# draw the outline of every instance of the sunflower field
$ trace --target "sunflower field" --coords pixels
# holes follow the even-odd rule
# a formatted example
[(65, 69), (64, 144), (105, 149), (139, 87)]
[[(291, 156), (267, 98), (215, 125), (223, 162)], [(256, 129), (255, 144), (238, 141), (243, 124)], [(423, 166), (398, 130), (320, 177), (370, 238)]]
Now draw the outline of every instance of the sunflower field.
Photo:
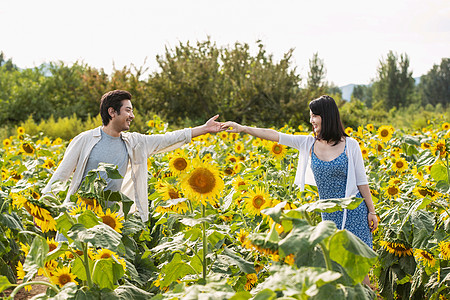
[[(175, 151), (148, 158), (150, 218), (145, 224), (132, 209), (132, 202), (124, 194), (104, 190), (106, 182), (99, 174), (105, 171), (111, 179), (120, 176), (115, 166), (104, 164), (89, 173), (71, 203), (63, 204), (69, 183), (55, 184), (52, 195), (40, 195), (41, 191), (63, 157), (67, 143), (58, 138), (53, 140), (43, 135), (30, 136), (19, 126), (16, 135), (3, 140), (1, 147), (0, 230), (0, 291), (12, 298), (22, 289), (30, 290), (38, 285), (48, 287), (45, 293), (37, 295), (34, 299), (220, 299), (405, 299), (450, 299), (450, 208), (449, 201), (450, 179), (449, 155), (450, 147), (450, 123), (438, 119), (419, 131), (399, 130), (387, 125), (377, 127), (371, 124), (356, 130), (347, 127), (346, 133), (359, 141), (380, 226), (374, 234), (373, 250), (347, 230), (338, 230), (331, 221), (321, 221), (320, 213), (355, 208), (364, 200), (357, 198), (319, 200), (316, 187), (308, 186), (302, 192), (293, 184), (297, 162), (297, 150), (249, 136), (225, 132), (200, 136)], [(168, 132), (168, 125), (156, 117), (148, 122), (148, 135)], [(311, 134), (306, 128), (285, 126), (278, 131), (294, 134)], [(366, 274), (370, 276), (372, 288), (361, 283)], [(64, 235), (66, 242), (55, 242), (55, 232)]]

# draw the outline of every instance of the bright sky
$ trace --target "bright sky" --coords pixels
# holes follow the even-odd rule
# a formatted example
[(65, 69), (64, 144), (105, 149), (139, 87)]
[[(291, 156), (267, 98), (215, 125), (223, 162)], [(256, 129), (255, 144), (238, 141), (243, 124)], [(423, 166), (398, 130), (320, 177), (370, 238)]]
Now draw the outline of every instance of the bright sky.
[(375, 76), (380, 59), (384, 59), (389, 51), (408, 54), (414, 78), (423, 75), (450, 53), (450, 0), (382, 0), (374, 1), (352, 0), (307, 0), (221, 0), (127, 0), (76, 0), (0, 0), (0, 50), (17, 65), (22, 68), (37, 66), (44, 62), (61, 61), (70, 64), (76, 61), (82, 61), (93, 67), (102, 68), (110, 74), (114, 64), (118, 69), (131, 64), (142, 66), (147, 57), (146, 65), (153, 71), (157, 71), (155, 55), (165, 53), (165, 47), (173, 48), (179, 43), (203, 41), (209, 36), (219, 46), (232, 46), (235, 42), (248, 43), (255, 52), (256, 42), (259, 38), (277, 61), (291, 48), (295, 48), (293, 64), (303, 78), (307, 75), (309, 59), (317, 52), (324, 61), (327, 72), (326, 80), (340, 86), (351, 84), (367, 84)]

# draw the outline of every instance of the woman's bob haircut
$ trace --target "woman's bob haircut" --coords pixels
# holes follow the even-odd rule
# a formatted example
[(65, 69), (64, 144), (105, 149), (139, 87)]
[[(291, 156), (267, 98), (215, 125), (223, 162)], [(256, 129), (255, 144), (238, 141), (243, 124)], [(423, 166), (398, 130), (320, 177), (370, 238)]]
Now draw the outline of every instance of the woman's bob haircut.
[(314, 115), (318, 115), (322, 118), (321, 129), (319, 135), (320, 136), (316, 136), (317, 139), (324, 140), (328, 142), (333, 142), (333, 146), (337, 144), (342, 140), (342, 136), (343, 137), (349, 136), (345, 133), (344, 127), (341, 121), (339, 111), (335, 101), (333, 98), (327, 95), (324, 95), (320, 97), (311, 101), (309, 105), (311, 111)]

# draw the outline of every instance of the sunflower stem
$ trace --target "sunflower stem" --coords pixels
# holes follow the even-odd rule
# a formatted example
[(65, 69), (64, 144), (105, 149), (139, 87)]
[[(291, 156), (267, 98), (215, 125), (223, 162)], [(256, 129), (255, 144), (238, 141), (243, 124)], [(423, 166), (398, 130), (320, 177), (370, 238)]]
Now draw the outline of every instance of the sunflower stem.
[[(206, 261), (207, 249), (207, 245), (206, 226), (206, 221), (203, 221), (203, 231), (202, 235), (203, 249), (203, 258), (202, 262), (203, 270), (203, 280), (206, 284), (207, 263)], [(205, 218), (206, 214), (206, 207), (203, 203), (202, 205), (202, 218)]]
[(87, 281), (89, 289), (91, 289), (93, 286), (90, 269), (89, 264), (88, 251), (88, 247), (87, 243), (83, 243), (83, 249), (84, 261), (83, 261), (86, 273)]
[(14, 299), (15, 296), (18, 291), (28, 285), (45, 285), (49, 287), (55, 291), (57, 293), (61, 292), (60, 291), (57, 286), (48, 282), (42, 281), (32, 281), (30, 282), (26, 282), (19, 285), (13, 290), (9, 297), (10, 299)]

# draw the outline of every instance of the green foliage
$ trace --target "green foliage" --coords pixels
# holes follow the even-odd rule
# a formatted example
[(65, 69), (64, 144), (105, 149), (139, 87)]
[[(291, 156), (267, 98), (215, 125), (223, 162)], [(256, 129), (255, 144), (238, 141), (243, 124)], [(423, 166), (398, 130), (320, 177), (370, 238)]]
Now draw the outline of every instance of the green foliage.
[(415, 82), (412, 76), (412, 73), (409, 69), (409, 59), (407, 54), (401, 54), (399, 57), (390, 50), (385, 60), (380, 60), (380, 64), (378, 68), (378, 74), (377, 79), (373, 84), (373, 100), (380, 103), (385, 109), (398, 108), (409, 105), (415, 88)]
[(442, 58), (440, 65), (433, 65), (432, 69), (425, 75), (421, 76), (420, 81), (418, 88), (421, 95), (422, 103), (423, 105), (430, 104), (434, 105), (434, 106), (438, 104), (447, 105), (450, 103), (450, 58)]

